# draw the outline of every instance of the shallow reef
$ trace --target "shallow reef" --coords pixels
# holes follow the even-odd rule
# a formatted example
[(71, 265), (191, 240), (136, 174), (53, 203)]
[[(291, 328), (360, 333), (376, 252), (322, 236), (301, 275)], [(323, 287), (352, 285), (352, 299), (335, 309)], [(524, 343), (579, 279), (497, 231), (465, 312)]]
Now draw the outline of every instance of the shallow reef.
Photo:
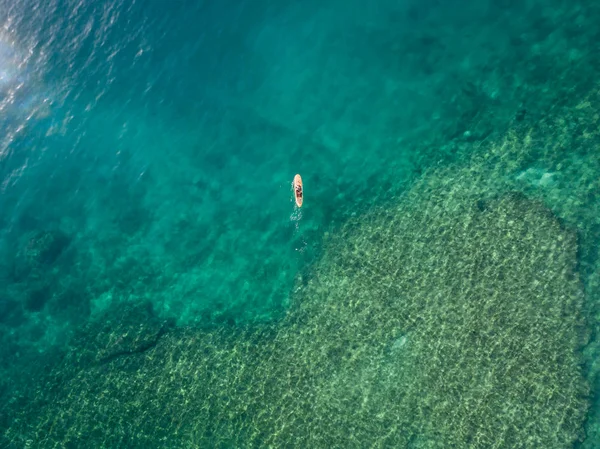
[(511, 191), (490, 190), (484, 171), (470, 165), (429, 172), (396, 202), (356, 217), (328, 237), (322, 258), (298, 281), (289, 312), (280, 322), (249, 328), (184, 329), (159, 322), (150, 309), (119, 311), (121, 318), (108, 326), (102, 317), (84, 330), (61, 364), (35, 393), (4, 436), (14, 447), (28, 443), (38, 447), (345, 447), (465, 448), (566, 447), (583, 438), (583, 423), (588, 407), (589, 388), (583, 376), (581, 350), (589, 335), (582, 316), (583, 286), (576, 271), (577, 237), (540, 202)]

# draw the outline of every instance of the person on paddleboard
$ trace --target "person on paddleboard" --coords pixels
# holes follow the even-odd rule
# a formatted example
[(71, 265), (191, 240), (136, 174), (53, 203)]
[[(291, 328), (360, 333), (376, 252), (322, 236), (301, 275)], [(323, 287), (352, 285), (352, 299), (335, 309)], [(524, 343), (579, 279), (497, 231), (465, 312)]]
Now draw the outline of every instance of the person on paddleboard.
[(295, 198), (296, 206), (301, 207), (303, 203), (303, 185), (301, 176), (297, 173), (294, 178), (293, 185), (294, 194)]

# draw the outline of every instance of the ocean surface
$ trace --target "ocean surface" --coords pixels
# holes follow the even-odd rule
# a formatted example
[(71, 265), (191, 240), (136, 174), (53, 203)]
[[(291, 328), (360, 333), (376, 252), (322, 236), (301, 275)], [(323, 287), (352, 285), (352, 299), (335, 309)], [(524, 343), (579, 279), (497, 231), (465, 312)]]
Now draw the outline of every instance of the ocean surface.
[[(177, 0), (0, 0), (0, 447), (13, 448), (600, 448), (599, 357), (600, 293), (600, 3), (587, 0), (391, 0), (359, 1)], [(304, 206), (295, 206), (291, 183), (297, 172), (304, 181)]]

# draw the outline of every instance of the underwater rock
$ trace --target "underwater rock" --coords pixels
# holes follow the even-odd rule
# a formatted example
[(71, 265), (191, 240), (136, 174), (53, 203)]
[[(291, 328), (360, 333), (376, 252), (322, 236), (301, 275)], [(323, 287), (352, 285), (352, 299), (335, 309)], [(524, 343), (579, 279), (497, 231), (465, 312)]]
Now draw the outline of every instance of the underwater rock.
[(32, 278), (37, 279), (44, 276), (44, 272), (51, 268), (71, 242), (71, 238), (60, 230), (38, 230), (28, 233), (22, 237), (20, 247), (17, 252), (14, 262), (13, 271), (13, 276), (15, 281), (20, 282)]
[(60, 255), (65, 248), (69, 241), (69, 238), (63, 233), (59, 231), (38, 231), (33, 233), (28, 239), (26, 247), (23, 250), (23, 254), (25, 258), (35, 265), (52, 264)]

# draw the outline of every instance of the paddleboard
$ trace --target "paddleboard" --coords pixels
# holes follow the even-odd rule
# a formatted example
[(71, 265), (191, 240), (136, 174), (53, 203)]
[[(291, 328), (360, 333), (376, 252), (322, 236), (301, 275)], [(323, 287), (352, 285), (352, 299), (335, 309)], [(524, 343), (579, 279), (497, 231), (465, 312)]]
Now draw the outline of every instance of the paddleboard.
[(303, 185), (301, 176), (298, 174), (296, 174), (293, 181), (293, 187), (296, 205), (299, 207), (301, 207), (303, 203)]

